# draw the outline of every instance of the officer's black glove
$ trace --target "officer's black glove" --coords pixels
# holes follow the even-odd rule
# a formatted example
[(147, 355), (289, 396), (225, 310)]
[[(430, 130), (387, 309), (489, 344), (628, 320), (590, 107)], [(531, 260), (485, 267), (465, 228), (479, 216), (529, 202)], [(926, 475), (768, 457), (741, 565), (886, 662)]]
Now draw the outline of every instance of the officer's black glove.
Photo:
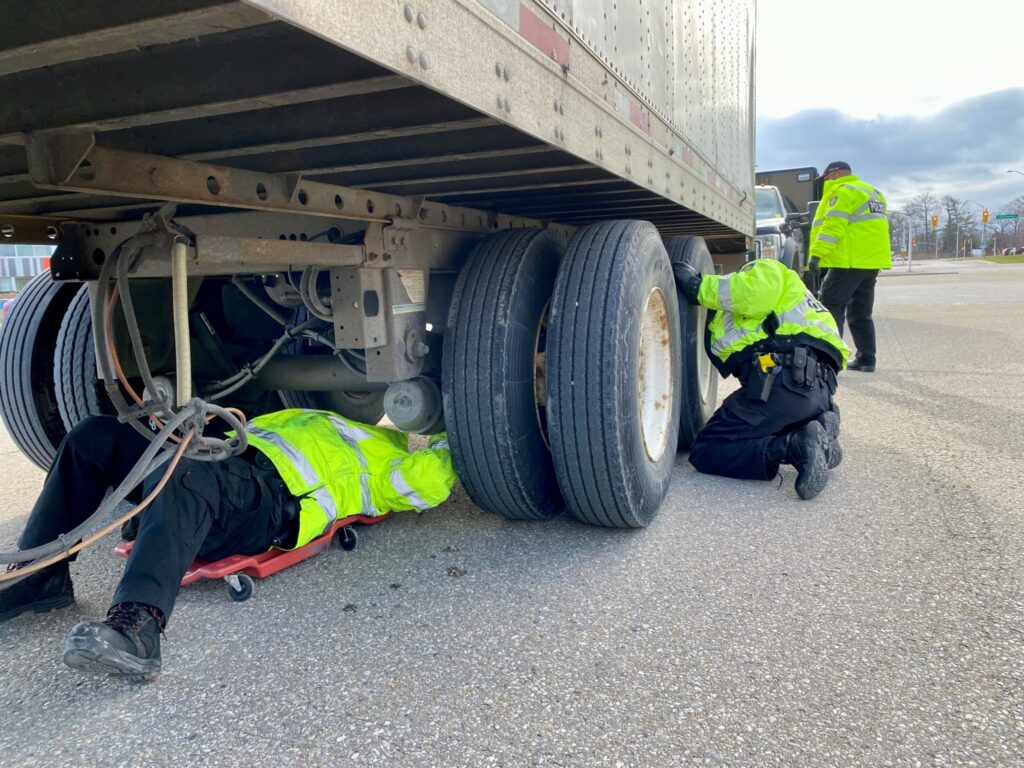
[(808, 270), (812, 276), (816, 285), (820, 282), (820, 272), (819, 257), (811, 257), (808, 266)]
[(699, 305), (698, 296), (702, 280), (702, 275), (698, 272), (689, 264), (685, 262), (679, 262), (672, 265), (673, 274), (679, 289), (688, 303), (694, 305)]

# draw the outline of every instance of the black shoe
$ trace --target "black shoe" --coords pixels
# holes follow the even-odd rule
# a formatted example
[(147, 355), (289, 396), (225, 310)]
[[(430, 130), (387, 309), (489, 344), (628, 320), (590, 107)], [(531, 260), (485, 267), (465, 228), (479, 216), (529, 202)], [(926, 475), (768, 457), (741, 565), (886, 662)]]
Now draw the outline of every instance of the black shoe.
[(827, 457), (827, 466), (830, 470), (835, 468), (841, 463), (843, 455), (841, 447), (838, 440), (840, 425), (840, 415), (836, 412), (830, 411), (826, 411), (818, 416), (817, 420), (824, 430), (828, 438)]
[(812, 421), (790, 436), (787, 452), (786, 461), (798, 470), (795, 488), (801, 498), (807, 500), (814, 498), (824, 489), (828, 481), (828, 462), (827, 458), (828, 436), (818, 421)]
[(866, 372), (875, 372), (875, 362), (866, 363), (861, 360), (859, 356), (858, 356), (848, 362), (847, 366), (847, 370)]
[(159, 610), (140, 603), (122, 603), (111, 607), (104, 623), (90, 622), (77, 625), (70, 632), (64, 648), (63, 659), (68, 666), (96, 674), (106, 674), (136, 682), (143, 682), (155, 678), (161, 670), (160, 646), (163, 618)]
[(74, 593), (66, 560), (43, 569), (37, 573), (28, 576), (0, 592), (0, 622), (13, 618), (24, 612), (32, 610), (38, 613), (43, 613), (70, 605), (74, 602)]

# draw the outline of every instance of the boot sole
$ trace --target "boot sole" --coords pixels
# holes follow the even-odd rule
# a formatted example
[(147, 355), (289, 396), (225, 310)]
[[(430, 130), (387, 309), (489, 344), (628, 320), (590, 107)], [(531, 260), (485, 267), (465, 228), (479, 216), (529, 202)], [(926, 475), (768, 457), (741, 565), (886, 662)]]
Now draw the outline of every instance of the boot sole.
[(803, 501), (815, 498), (826, 487), (829, 477), (829, 472), (827, 459), (828, 453), (828, 438), (824, 429), (819, 429), (817, 437), (819, 444), (818, 459), (802, 477), (798, 477), (795, 487), (797, 493)]
[(840, 426), (840, 418), (830, 411), (827, 411), (817, 418), (825, 431), (828, 438), (828, 445), (826, 453), (828, 469), (833, 469), (841, 463), (843, 456), (841, 447), (838, 441)]
[(74, 595), (63, 594), (45, 600), (41, 600), (11, 609), (4, 613), (0, 614), (0, 623), (14, 618), (24, 613), (30, 611), (37, 613), (48, 613), (55, 610), (69, 606), (74, 603)]
[(63, 661), (67, 666), (90, 674), (111, 676), (131, 682), (149, 682), (159, 675), (161, 668), (160, 660), (148, 660), (138, 658), (116, 648), (100, 638), (90, 637), (74, 637), (67, 640), (63, 654)]

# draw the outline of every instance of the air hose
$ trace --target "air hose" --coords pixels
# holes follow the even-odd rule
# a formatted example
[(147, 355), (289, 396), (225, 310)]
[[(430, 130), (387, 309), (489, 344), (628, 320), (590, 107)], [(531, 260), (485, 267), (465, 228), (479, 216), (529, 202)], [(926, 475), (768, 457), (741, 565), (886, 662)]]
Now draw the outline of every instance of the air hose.
[[(17, 569), (0, 573), (0, 591), (40, 570), (69, 557), (108, 534), (145, 509), (162, 490), (182, 458), (217, 462), (242, 453), (247, 447), (244, 416), (240, 411), (188, 397), (189, 382), (177, 392), (186, 402), (171, 403), (164, 399), (144, 401), (130, 384), (121, 367), (112, 336), (112, 316), (119, 299), (133, 352), (146, 392), (160, 398), (160, 390), (154, 385), (132, 301), (129, 273), (141, 261), (147, 248), (166, 248), (173, 253), (172, 288), (175, 321), (174, 332), (179, 367), (189, 357), (187, 273), (187, 250), (189, 237), (158, 216), (149, 221), (149, 229), (123, 242), (102, 266), (91, 308), (93, 334), (105, 389), (117, 411), (117, 419), (131, 425), (151, 442), (132, 469), (90, 517), (53, 541), (27, 550), (0, 553), (0, 564), (18, 564)], [(134, 488), (166, 464), (162, 477), (142, 501), (124, 514), (114, 519), (115, 510)], [(231, 441), (202, 435), (205, 426), (214, 418), (222, 418), (235, 433)], [(159, 431), (155, 433), (141, 421), (145, 417)], [(123, 392), (127, 392), (133, 404), (129, 405)]]

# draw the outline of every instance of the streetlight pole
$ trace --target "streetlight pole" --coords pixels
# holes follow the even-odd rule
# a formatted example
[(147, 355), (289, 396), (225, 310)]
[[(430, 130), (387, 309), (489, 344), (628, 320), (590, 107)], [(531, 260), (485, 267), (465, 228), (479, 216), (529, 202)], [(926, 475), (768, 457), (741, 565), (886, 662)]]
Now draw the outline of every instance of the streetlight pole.
[(1016, 173), (1021, 175), (1024, 176), (1024, 171), (1012, 169), (1009, 169), (1005, 172), (1010, 173)]
[(908, 226), (907, 243), (908, 265), (907, 269), (909, 273), (912, 269), (913, 247), (913, 217), (908, 214), (901, 211), (890, 210), (889, 213), (906, 217)]
[[(985, 219), (985, 214), (983, 213), (982, 222), (983, 226), (983, 230), (981, 242), (982, 248), (982, 256), (985, 256), (986, 246), (987, 222)], [(987, 207), (975, 201), (967, 199), (966, 202), (979, 206), (984, 213), (988, 211)]]

